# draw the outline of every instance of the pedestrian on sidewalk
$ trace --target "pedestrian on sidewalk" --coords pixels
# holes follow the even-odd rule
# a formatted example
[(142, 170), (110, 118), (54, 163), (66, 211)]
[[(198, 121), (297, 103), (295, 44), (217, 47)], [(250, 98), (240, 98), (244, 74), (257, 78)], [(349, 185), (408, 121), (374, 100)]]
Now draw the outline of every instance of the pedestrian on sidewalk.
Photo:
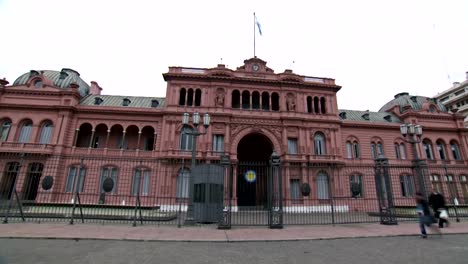
[(441, 217), (441, 212), (445, 209), (447, 213), (449, 211), (448, 210), (446, 206), (444, 196), (436, 190), (434, 190), (429, 197), (429, 204), (432, 208), (433, 209), (435, 218), (438, 220), (438, 224), (439, 228), (443, 228), (444, 227), (444, 223), (446, 223), (447, 228), (449, 224), (448, 218)]
[(433, 226), (433, 223), (436, 221), (431, 213), (428, 203), (425, 198), (420, 192), (416, 192), (415, 196), (416, 204), (416, 208), (419, 219), (419, 224), (421, 232), (421, 237), (423, 238), (427, 238), (426, 226), (430, 228), (436, 233), (440, 233), (439, 229), (438, 228)]

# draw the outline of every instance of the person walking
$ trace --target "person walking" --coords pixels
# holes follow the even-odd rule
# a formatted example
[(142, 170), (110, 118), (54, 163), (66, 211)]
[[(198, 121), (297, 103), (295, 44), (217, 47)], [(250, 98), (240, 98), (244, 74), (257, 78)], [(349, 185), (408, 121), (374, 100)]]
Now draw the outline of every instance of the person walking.
[(445, 222), (447, 227), (449, 224), (448, 220), (444, 218), (441, 218), (440, 215), (442, 210), (446, 210), (447, 212), (447, 208), (445, 202), (444, 196), (436, 190), (434, 190), (429, 197), (429, 204), (432, 208), (433, 209), (435, 218), (438, 219), (438, 224), (439, 228), (444, 228), (444, 224)]
[[(432, 227), (433, 222), (434, 224), (434, 219), (431, 213), (428, 203), (425, 198), (420, 192), (416, 192), (415, 196), (416, 204), (416, 208), (419, 219), (419, 224), (421, 232), (421, 237), (423, 238), (427, 238), (426, 226), (428, 227)], [(431, 228), (435, 233), (439, 233), (440, 235), (440, 231), (436, 228)]]

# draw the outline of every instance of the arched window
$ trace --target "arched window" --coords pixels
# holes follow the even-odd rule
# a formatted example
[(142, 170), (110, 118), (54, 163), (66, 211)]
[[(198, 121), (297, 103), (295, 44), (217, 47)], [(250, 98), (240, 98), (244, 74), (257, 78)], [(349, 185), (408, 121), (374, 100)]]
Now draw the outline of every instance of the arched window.
[(0, 125), (0, 142), (2, 142), (7, 141), (8, 137), (11, 127), (12, 122), (9, 120), (4, 120)]
[(192, 128), (188, 126), (184, 126), (182, 129), (180, 137), (180, 149), (183, 150), (191, 150), (192, 148), (193, 136), (188, 133), (190, 133), (192, 132)]
[(437, 148), (439, 155), (440, 159), (442, 160), (446, 160), (446, 155), (444, 143), (440, 140), (436, 141)]
[(461, 156), (458, 144), (454, 141), (452, 141), (450, 142), (453, 158), (456, 160), (461, 160)]
[(242, 109), (250, 109), (250, 95), (249, 90), (248, 92), (247, 90), (242, 92)]
[(430, 160), (434, 160), (434, 158), (432, 144), (429, 140), (425, 139), (424, 141), (423, 139), (423, 147), (425, 152), (426, 158)]
[(326, 113), (326, 101), (325, 97), (321, 97), (320, 102), (321, 109), (321, 113), (324, 114)]
[(53, 130), (53, 126), (51, 122), (48, 121), (44, 123), (43, 127), (42, 125), (41, 133), (39, 143), (42, 144), (50, 144), (51, 139)]
[(135, 168), (134, 171), (132, 181), (132, 190), (131, 195), (141, 195), (145, 196), (149, 195), (150, 185), (150, 181), (149, 177), (151, 172), (147, 169), (143, 168)]
[(327, 173), (323, 172), (319, 172), (319, 173), (317, 176), (317, 198), (320, 199), (329, 199), (329, 181)]
[(105, 179), (110, 178), (113, 180), (114, 186), (113, 184), (113, 188), (110, 192), (108, 192), (113, 194), (117, 193), (117, 185), (118, 181), (117, 176), (118, 178), (118, 172), (117, 168), (112, 166), (107, 166), (109, 167), (103, 167), (101, 171), (100, 188), (100, 192), (103, 193), (105, 192), (103, 188), (103, 184)]
[(321, 133), (316, 133), (314, 136), (314, 154), (317, 155), (326, 155), (326, 149), (325, 140), (325, 136)]
[(189, 88), (191, 89), (188, 89), (187, 102), (187, 106), (193, 106), (193, 101), (194, 93), (193, 89)]
[(278, 93), (272, 93), (271, 100), (272, 100), (272, 104), (271, 109), (274, 111), (279, 111), (279, 97)]
[(371, 142), (371, 151), (372, 159), (377, 159), (379, 155), (384, 155), (384, 153), (383, 144), (379, 141), (377, 141), (381, 139), (375, 139), (375, 141)]
[(41, 79), (36, 79), (34, 82), (34, 87), (37, 88), (41, 88), (43, 87), (43, 83)]
[(179, 105), (184, 106), (186, 101), (186, 90), (187, 89), (183, 88), (180, 90), (179, 97), (180, 95), (179, 100)]
[(30, 141), (30, 137), (32, 128), (32, 124), (33, 125), (31, 121), (28, 121), (24, 122), (21, 128), (19, 138), (18, 137), (18, 142), (23, 143), (29, 143)]
[(176, 197), (179, 198), (188, 198), (189, 196), (189, 188), (190, 170), (187, 168), (181, 168), (178, 173), (176, 183)]
[(347, 158), (350, 159), (359, 159), (360, 157), (360, 152), (359, 143), (356, 141), (348, 141), (346, 142)]
[(307, 111), (308, 113), (312, 113), (313, 111), (312, 102), (312, 98), (311, 96), (307, 96)]
[(202, 93), (200, 89), (196, 89), (195, 94), (195, 106), (200, 106), (201, 104), (201, 97)]
[(240, 92), (238, 90), (234, 90), (232, 93), (232, 102), (231, 104), (232, 108), (240, 108), (241, 104), (240, 106)]
[(260, 96), (259, 92), (255, 91), (252, 94), (252, 109), (260, 109)]
[(319, 114), (320, 113), (319, 110), (319, 99), (318, 97), (314, 97), (314, 112), (315, 114)]
[(268, 110), (266, 111), (270, 110), (270, 101), (269, 103), (270, 98), (269, 94), (267, 92), (263, 92), (262, 95), (262, 109), (264, 110)]
[(400, 143), (395, 143), (394, 145), (396, 157), (397, 159), (404, 160), (406, 159), (406, 154), (405, 145), (403, 143), (399, 144)]

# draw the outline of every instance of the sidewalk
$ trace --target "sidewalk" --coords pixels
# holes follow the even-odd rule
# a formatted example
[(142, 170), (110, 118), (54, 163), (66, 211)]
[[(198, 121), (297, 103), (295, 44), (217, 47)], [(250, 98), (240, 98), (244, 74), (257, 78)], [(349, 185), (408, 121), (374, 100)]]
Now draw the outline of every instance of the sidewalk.
[[(321, 225), (309, 226), (287, 226), (282, 229), (269, 229), (265, 227), (235, 227), (230, 230), (219, 230), (214, 227), (186, 227), (178, 228), (170, 226), (140, 226), (134, 227), (127, 225), (114, 225), (80, 224), (71, 225), (64, 223), (13, 223), (0, 225), (0, 238), (45, 238), (68, 239), (93, 239), (116, 240), (153, 241), (202, 241), (225, 242), (256, 241), (280, 241), (348, 238), (398, 236), (419, 235), (419, 226), (414, 222), (412, 223), (402, 223), (392, 226), (376, 224)], [(449, 228), (442, 228), (442, 234), (468, 234), (468, 222), (452, 222)]]

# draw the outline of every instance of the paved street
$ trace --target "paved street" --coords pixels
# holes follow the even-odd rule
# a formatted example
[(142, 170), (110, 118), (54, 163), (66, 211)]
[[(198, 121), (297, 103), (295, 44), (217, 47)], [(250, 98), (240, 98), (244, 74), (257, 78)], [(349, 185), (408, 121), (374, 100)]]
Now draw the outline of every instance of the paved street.
[(357, 238), (299, 241), (265, 242), (157, 242), (102, 240), (70, 240), (48, 239), (0, 239), (0, 254), (3, 258), (4, 263), (33, 263), (37, 264), (48, 263), (137, 263), (141, 264), (152, 263), (241, 263), (245, 264), (256, 263), (351, 263), (421, 263), (426, 264), (435, 263), (466, 264), (468, 259), (468, 235), (445, 235), (424, 240), (416, 236)]

